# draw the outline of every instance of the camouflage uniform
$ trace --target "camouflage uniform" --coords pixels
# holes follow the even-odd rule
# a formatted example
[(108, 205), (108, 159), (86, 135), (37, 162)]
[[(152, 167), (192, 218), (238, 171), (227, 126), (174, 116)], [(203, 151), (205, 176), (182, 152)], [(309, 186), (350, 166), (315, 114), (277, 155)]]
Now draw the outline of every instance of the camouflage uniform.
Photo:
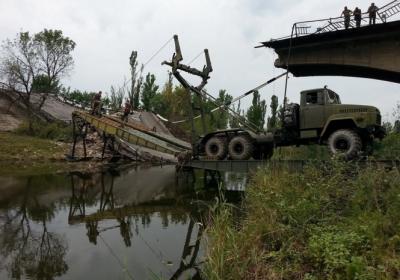
[(100, 110), (102, 106), (101, 97), (101, 90), (100, 92), (94, 95), (92, 103), (92, 115), (96, 115), (100, 116), (101, 115)]
[(345, 29), (348, 29), (350, 24), (350, 16), (352, 12), (353, 11), (350, 11), (346, 6), (342, 13), (344, 16), (344, 21)]
[(354, 19), (356, 22), (356, 26), (359, 27), (360, 27), (361, 21), (361, 11), (357, 6), (356, 9), (353, 11)]
[(375, 24), (376, 18), (376, 13), (378, 9), (374, 4), (373, 2), (370, 7), (369, 7), (367, 12), (369, 13), (369, 22), (370, 26), (372, 21), (373, 24)]
[(128, 100), (127, 100), (125, 104), (124, 113), (121, 119), (126, 122), (128, 122), (128, 115), (130, 114), (131, 110), (131, 106)]

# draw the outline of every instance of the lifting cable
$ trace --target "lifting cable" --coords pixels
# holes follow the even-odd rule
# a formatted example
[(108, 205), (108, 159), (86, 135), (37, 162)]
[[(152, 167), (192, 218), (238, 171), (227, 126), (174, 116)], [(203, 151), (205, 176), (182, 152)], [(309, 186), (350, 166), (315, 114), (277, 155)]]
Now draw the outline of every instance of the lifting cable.
[(143, 65), (140, 68), (125, 84), (121, 87), (117, 93), (119, 93), (123, 87), (124, 88), (133, 78), (137, 78), (136, 77), (139, 72), (143, 72), (144, 67), (160, 52), (163, 48), (167, 46), (169, 42), (174, 38), (172, 36), (155, 54)]
[(194, 61), (203, 53), (205, 52), (203, 51), (201, 51), (194, 59), (189, 62), (188, 66)]
[[(209, 100), (217, 107), (210, 111), (210, 113), (212, 113), (220, 109), (223, 109), (223, 110), (234, 118), (242, 123), (243, 123), (242, 116), (239, 115), (234, 111), (228, 107), (228, 108), (233, 114), (233, 115), (226, 110), (224, 110), (223, 108), (230, 105), (235, 102), (256, 91), (264, 87), (283, 76), (288, 73), (285, 72), (273, 78), (253, 89), (232, 100), (232, 101), (227, 102), (222, 105), (218, 105), (218, 103), (216, 103), (216, 99), (210, 95), (206, 92), (202, 90), (203, 94), (204, 98), (206, 94), (214, 100), (210, 100), (210, 98), (206, 98)], [(169, 121), (160, 115), (153, 111), (153, 113), (157, 115), (157, 117), (158, 117), (164, 121)], [(173, 124), (184, 122), (187, 120), (179, 120), (181, 121), (170, 122)], [(261, 130), (255, 124), (251, 124), (258, 130)], [(201, 115), (197, 115), (199, 116), (194, 117), (194, 119), (201, 117)]]

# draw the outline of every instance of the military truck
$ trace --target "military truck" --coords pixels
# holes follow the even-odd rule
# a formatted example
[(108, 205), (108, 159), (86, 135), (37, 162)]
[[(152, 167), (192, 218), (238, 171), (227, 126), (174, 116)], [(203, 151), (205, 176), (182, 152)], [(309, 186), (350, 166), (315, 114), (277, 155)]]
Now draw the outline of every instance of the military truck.
[(361, 155), (372, 155), (373, 149), (373, 141), (376, 137), (381, 140), (385, 137), (385, 129), (381, 125), (381, 116), (378, 108), (371, 106), (342, 104), (339, 95), (326, 87), (302, 91), (300, 95), (300, 104), (292, 103), (286, 104), (283, 114), (283, 128), (265, 132), (261, 131), (257, 132), (238, 128), (217, 131), (201, 136), (194, 146), (194, 156), (201, 156), (216, 157), (220, 160), (227, 158), (233, 160), (247, 160), (251, 158), (258, 160), (271, 158), (275, 147), (308, 145), (313, 144), (326, 145), (331, 155), (339, 155), (346, 159), (353, 159)]

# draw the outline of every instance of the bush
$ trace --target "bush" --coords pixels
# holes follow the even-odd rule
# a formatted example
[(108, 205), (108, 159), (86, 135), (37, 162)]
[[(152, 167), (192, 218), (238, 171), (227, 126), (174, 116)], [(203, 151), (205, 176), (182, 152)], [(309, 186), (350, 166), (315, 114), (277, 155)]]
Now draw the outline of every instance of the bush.
[[(300, 172), (294, 172), (287, 166), (273, 162), (253, 176), (251, 183), (246, 186), (246, 196), (243, 203), (243, 209), (246, 218), (238, 224), (233, 221), (230, 215), (220, 215), (229, 211), (215, 211), (207, 230), (205, 275), (212, 279), (400, 279), (400, 236), (400, 178), (398, 170), (371, 163), (361, 167), (355, 163), (345, 163), (332, 160), (327, 162), (311, 162)], [(225, 204), (222, 209), (230, 207)]]
[(16, 134), (23, 135), (28, 135), (37, 137), (45, 139), (49, 139), (58, 141), (67, 142), (73, 142), (72, 135), (72, 127), (67, 125), (60, 121), (56, 121), (51, 123), (47, 123), (43, 121), (35, 121), (33, 125), (33, 136), (29, 130), (29, 125), (27, 121), (23, 121), (18, 127), (15, 131)]

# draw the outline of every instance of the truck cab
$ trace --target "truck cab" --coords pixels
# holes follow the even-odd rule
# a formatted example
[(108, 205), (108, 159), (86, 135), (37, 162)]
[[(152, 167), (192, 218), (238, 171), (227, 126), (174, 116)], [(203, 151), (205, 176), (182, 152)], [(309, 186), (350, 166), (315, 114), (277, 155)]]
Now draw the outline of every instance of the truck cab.
[(318, 88), (320, 89), (315, 89), (303, 91), (299, 94), (301, 95), (300, 100), (299, 124), (300, 134), (300, 138), (312, 138), (317, 137), (320, 135), (328, 120), (335, 112), (335, 106), (341, 103), (340, 96), (333, 91), (329, 89), (325, 88)]

